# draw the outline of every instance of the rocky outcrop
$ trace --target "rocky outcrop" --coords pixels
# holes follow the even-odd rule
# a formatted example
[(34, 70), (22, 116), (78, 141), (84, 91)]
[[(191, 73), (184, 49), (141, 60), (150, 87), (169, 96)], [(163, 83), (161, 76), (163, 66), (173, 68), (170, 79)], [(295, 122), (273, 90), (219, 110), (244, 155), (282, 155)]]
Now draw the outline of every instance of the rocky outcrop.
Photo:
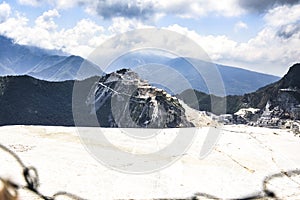
[[(296, 64), (291, 67), (286, 75), (279, 81), (259, 89), (255, 93), (246, 94), (243, 96), (226, 96), (227, 104), (227, 114), (218, 116), (217, 121), (227, 124), (247, 124), (257, 126), (279, 128), (290, 128), (299, 132), (300, 108), (300, 64)], [(200, 99), (204, 99), (202, 94)]]
[(288, 92), (284, 91), (278, 95), (278, 98), (274, 99), (272, 100), (274, 101), (269, 101), (265, 107), (262, 111), (261, 117), (257, 120), (256, 124), (260, 126), (276, 127), (284, 125), (286, 120), (299, 120), (299, 110), (300, 112), (299, 102), (295, 99), (293, 95)]
[(99, 82), (97, 82), (91, 90), (88, 96), (86, 103), (90, 107), (91, 113), (96, 113), (100, 126), (105, 127), (124, 127), (128, 128), (130, 127), (134, 128), (138, 127), (151, 128), (159, 128), (188, 127), (195, 126), (190, 122), (188, 121), (185, 115), (185, 110), (179, 102), (177, 98), (172, 96), (165, 91), (152, 86), (146, 80), (141, 80), (136, 73), (128, 69), (123, 69), (109, 74), (108, 74), (100, 78)]
[(300, 120), (300, 83), (299, 79), (300, 73), (300, 65), (296, 64), (289, 69), (289, 71), (281, 80), (274, 84), (271, 95), (268, 100), (266, 106), (262, 109), (262, 113), (259, 119), (257, 120), (256, 125), (262, 126), (277, 127), (285, 126), (289, 120), (295, 121)]
[(244, 105), (246, 107), (252, 106), (256, 107), (255, 112), (247, 112), (242, 115), (243, 111), (248, 109), (242, 109), (236, 113), (245, 119), (246, 123), (257, 126), (277, 128), (290, 128), (295, 127), (293, 129), (298, 130), (298, 125), (297, 124), (300, 119), (300, 83), (299, 79), (300, 73), (300, 64), (296, 64), (291, 67), (286, 75), (282, 79), (275, 83), (260, 89), (254, 93), (248, 94), (243, 97)]

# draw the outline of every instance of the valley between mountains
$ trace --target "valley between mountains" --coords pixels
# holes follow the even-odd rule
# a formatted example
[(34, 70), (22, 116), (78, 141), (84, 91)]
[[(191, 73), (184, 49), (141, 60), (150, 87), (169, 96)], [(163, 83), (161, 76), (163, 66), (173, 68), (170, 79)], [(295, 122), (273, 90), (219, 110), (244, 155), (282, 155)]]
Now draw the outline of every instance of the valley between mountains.
[[(285, 199), (299, 199), (299, 174), (300, 158), (298, 153), (300, 149), (300, 64), (293, 64), (286, 74), (281, 78), (226, 66), (217, 65), (227, 95), (210, 94), (205, 86), (194, 83), (202, 83), (188, 65), (187, 60), (192, 58), (170, 58), (145, 55), (133, 55), (114, 64), (117, 69), (105, 73), (96, 65), (79, 57), (17, 44), (5, 37), (0, 37), (0, 42), (7, 51), (0, 51), (0, 143), (19, 155), (26, 165), (35, 167), (39, 173), (40, 182), (39, 191), (49, 196), (60, 190), (71, 192), (85, 199), (213, 199), (266, 199), (270, 198)], [(162, 79), (164, 74), (150, 69), (140, 71), (130, 61), (137, 56), (146, 63), (157, 60), (182, 74), (184, 78), (191, 81), (191, 88), (185, 88), (171, 78), (169, 83), (179, 90), (171, 90), (156, 83), (151, 77)], [(22, 174), (15, 161), (8, 153), (0, 150), (0, 177), (8, 179), (19, 185), (25, 185)], [(25, 190), (18, 190), (21, 199), (37, 199), (35, 195)], [(82, 63), (86, 63), (88, 70), (84, 73), (76, 75)], [(147, 168), (153, 163), (159, 167), (145, 172), (143, 167)], [(130, 155), (127, 159), (117, 156), (120, 151), (125, 155)], [(138, 169), (140, 173), (133, 174), (131, 169)], [(204, 65), (202, 70), (206, 69), (207, 63), (197, 60)], [(170, 146), (173, 147), (172, 151), (163, 151)], [(146, 135), (150, 132), (156, 134)], [(211, 74), (207, 77), (213, 78)]]

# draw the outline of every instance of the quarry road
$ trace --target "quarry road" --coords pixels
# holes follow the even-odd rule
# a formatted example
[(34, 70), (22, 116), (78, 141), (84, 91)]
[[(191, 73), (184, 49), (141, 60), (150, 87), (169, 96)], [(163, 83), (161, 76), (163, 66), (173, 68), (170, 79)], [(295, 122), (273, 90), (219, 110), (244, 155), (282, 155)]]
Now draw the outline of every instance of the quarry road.
[[(0, 143), (4, 145), (19, 155), (26, 165), (36, 167), (39, 173), (40, 181), (40, 192), (50, 196), (56, 192), (61, 190), (70, 192), (87, 199), (146, 199), (169, 198), (187, 198), (192, 196), (196, 193), (207, 193), (222, 198), (240, 198), (259, 193), (262, 189), (264, 177), (277, 173), (290, 170), (300, 169), (300, 138), (287, 130), (272, 129), (239, 125), (228, 125), (220, 127), (221, 135), (210, 154), (203, 159), (199, 159), (199, 155), (203, 142), (210, 127), (195, 128), (196, 135), (189, 149), (173, 164), (165, 168), (157, 170), (152, 173), (135, 175), (119, 172), (105, 166), (96, 160), (97, 155), (91, 155), (82, 143), (76, 127), (32, 126), (20, 126), (6, 126), (0, 127)], [(143, 154), (152, 153), (170, 144), (179, 132), (178, 129), (162, 129), (159, 134), (145, 140), (131, 139), (125, 134), (123, 129), (106, 128), (101, 130), (112, 144), (122, 150), (136, 154)], [(273, 190), (279, 199), (300, 199), (300, 176), (291, 176), (287, 175), (280, 178), (275, 178), (267, 184), (268, 189)], [(12, 157), (7, 153), (0, 151), (0, 175), (20, 184), (24, 183), (20, 168)], [(20, 199), (30, 200), (35, 199), (34, 195), (20, 189)], [(110, 146), (90, 142), (91, 144), (108, 151), (114, 151)], [(81, 128), (86, 132), (92, 133), (97, 128)], [(154, 158), (158, 161), (166, 158), (159, 155)]]

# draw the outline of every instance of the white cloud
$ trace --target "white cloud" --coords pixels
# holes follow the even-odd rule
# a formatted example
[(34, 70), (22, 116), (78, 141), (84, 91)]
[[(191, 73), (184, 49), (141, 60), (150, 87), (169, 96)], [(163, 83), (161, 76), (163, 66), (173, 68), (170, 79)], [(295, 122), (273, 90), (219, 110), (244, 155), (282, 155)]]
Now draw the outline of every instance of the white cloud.
[[(218, 1), (196, 0), (178, 0), (174, 1), (166, 0), (125, 0), (127, 1), (119, 0), (18, 0), (20, 4), (35, 6), (39, 6), (45, 4), (51, 5), (57, 9), (66, 9), (78, 6), (83, 6), (86, 12), (93, 15), (97, 14), (105, 18), (121, 17), (134, 19), (149, 19), (154, 18), (158, 15), (173, 15), (185, 18), (196, 18), (211, 14), (219, 16), (225, 16), (227, 17), (238, 16), (247, 12), (247, 9), (243, 3), (241, 6), (241, 0), (226, 0)], [(286, 10), (291, 7), (282, 3), (280, 7), (270, 10), (266, 16), (266, 19), (270, 18), (275, 19), (271, 22), (279, 23), (285, 20), (281, 17), (281, 13), (286, 13)], [(291, 18), (299, 16), (299, 10), (295, 8), (294, 12), (289, 15)], [(252, 4), (247, 2), (246, 7)], [(255, 6), (260, 5), (256, 1)], [(264, 3), (268, 5), (271, 1)]]
[(291, 6), (294, 5), (299, 4), (299, 0), (238, 0), (238, 2), (241, 7), (249, 12), (257, 14), (265, 14), (268, 10), (273, 8), (277, 6), (287, 5)]
[(44, 4), (49, 4), (53, 6), (58, 9), (64, 9), (71, 8), (75, 6), (83, 6), (86, 12), (90, 14), (97, 14), (105, 18), (123, 17), (133, 19), (151, 19), (156, 17), (156, 15), (173, 15), (186, 18), (196, 18), (212, 13), (216, 15), (223, 16), (236, 16), (241, 14), (245, 11), (239, 6), (238, 0), (206, 1), (208, 0), (178, 0), (174, 1), (166, 0), (125, 0), (127, 1), (119, 0), (50, 0), (18, 0), (22, 4), (36, 6)]
[(35, 7), (47, 4), (56, 8), (57, 9), (66, 9), (71, 8), (76, 6), (85, 5), (93, 4), (91, 3), (96, 1), (92, 0), (18, 0), (18, 2), (22, 5), (24, 5), (35, 6)]
[(0, 23), (6, 21), (10, 15), (11, 11), (11, 8), (9, 4), (4, 1), (4, 2), (0, 4)]
[(57, 8), (61, 9), (65, 9), (70, 8), (76, 6), (81, 2), (85, 2), (84, 1), (68, 0), (55, 0), (57, 1), (53, 1), (55, 2), (51, 4), (55, 5)]
[[(207, 3), (207, 7), (206, 9), (211, 13), (216, 13), (216, 15), (223, 16), (231, 17), (234, 16), (238, 16), (244, 13), (244, 10), (240, 8), (239, 3), (238, 5), (238, 0), (232, 0), (214, 1), (208, 1), (202, 0), (202, 6), (205, 6)], [(197, 2), (199, 1), (194, 0)]]
[(181, 34), (186, 36), (195, 41), (208, 55), (213, 61), (216, 61), (223, 58), (224, 54), (224, 52), (228, 52), (230, 55), (230, 52), (234, 51), (237, 45), (237, 43), (236, 42), (229, 39), (225, 36), (224, 35), (216, 36), (209, 35), (205, 36), (200, 35), (196, 32), (192, 30), (190, 30), (184, 27), (180, 26), (176, 24), (165, 28), (169, 30), (174, 31)]
[[(286, 69), (294, 63), (299, 62), (300, 54), (300, 27), (299, 23), (300, 19), (300, 5), (296, 5), (292, 6), (281, 6), (271, 9), (263, 18), (265, 21), (265, 27), (254, 37), (245, 42), (237, 42), (225, 36), (220, 35), (218, 36), (210, 35), (202, 36), (191, 30), (175, 25), (169, 27), (167, 28), (186, 35), (196, 41), (208, 54), (213, 61), (226, 64), (233, 65), (253, 70), (280, 75), (283, 75), (286, 71)], [(247, 28), (247, 25), (242, 22), (236, 24), (235, 29), (239, 28)]]
[(157, 13), (164, 14), (173, 14), (173, 15), (185, 18), (196, 18), (211, 14), (230, 17), (231, 16), (237, 16), (245, 12), (240, 7), (237, 0), (210, 1), (204, 0), (175, 0), (177, 1), (163, 0), (157, 1), (153, 0), (154, 7)]
[(24, 5), (37, 6), (42, 3), (42, 0), (19, 0), (19, 3)]
[(136, 19), (127, 19), (123, 17), (119, 17), (117, 18), (113, 18), (112, 21), (112, 25), (108, 27), (108, 30), (113, 34), (119, 33), (123, 33), (128, 31), (140, 28), (146, 28), (151, 27), (144, 24), (140, 21)]
[(6, 35), (17, 40), (18, 43), (23, 36), (24, 39), (24, 33), (26, 33), (24, 27), (28, 26), (27, 25), (28, 20), (26, 17), (22, 16), (19, 14), (18, 13), (16, 17), (7, 19), (5, 22), (1, 23), (0, 24), (0, 34)]
[(60, 16), (59, 12), (55, 9), (54, 9), (45, 12), (35, 20), (35, 23), (37, 27), (45, 29), (51, 31), (51, 30), (55, 30), (57, 27), (56, 23), (54, 22), (54, 18), (56, 17), (60, 17)]
[(91, 21), (87, 19), (83, 19), (78, 22), (73, 28), (65, 30), (64, 29), (60, 31), (55, 33), (54, 37), (56, 38), (56, 46), (63, 46), (60, 44), (63, 44), (65, 52), (69, 52), (69, 53), (86, 57), (90, 54), (92, 50), (98, 46), (108, 37), (104, 33), (104, 28)]
[(237, 32), (243, 29), (248, 29), (248, 25), (245, 23), (241, 21), (240, 21), (236, 23), (234, 27), (234, 31)]
[(166, 28), (175, 31), (191, 38), (203, 48), (214, 62), (227, 64), (230, 65), (234, 65), (251, 70), (260, 71), (266, 73), (271, 73), (279, 75), (283, 75), (286, 71), (287, 67), (291, 66), (294, 62), (299, 62), (300, 54), (300, 33), (299, 33), (288, 39), (283, 39), (277, 35), (277, 30), (270, 27), (266, 27), (253, 38), (246, 42), (239, 43), (223, 35), (217, 36), (209, 35), (203, 36), (193, 31), (178, 25), (173, 25)]
[(300, 23), (300, 4), (292, 6), (285, 6), (287, 5), (277, 7), (273, 9), (272, 9), (265, 15), (264, 19), (268, 25), (273, 26), (282, 26), (287, 24), (296, 23)]
[(43, 48), (52, 49), (61, 49), (71, 54), (83, 56), (88, 56), (91, 51), (98, 46), (108, 37), (104, 33), (104, 28), (98, 25), (94, 22), (87, 19), (83, 19), (78, 22), (74, 27), (67, 29), (56, 29), (57, 26), (53, 20), (53, 17), (59, 16), (59, 13), (55, 10), (49, 10), (37, 18), (34, 26), (28, 26), (28, 20), (26, 17), (19, 14), (17, 16), (9, 18), (4, 22), (0, 24), (0, 34), (13, 38), (17, 43), (38, 46)]
[[(196, 32), (180, 26), (176, 24), (166, 28), (180, 33), (196, 41), (209, 55), (212, 61), (241, 67), (258, 71), (282, 75), (286, 72), (286, 68), (295, 62), (299, 62), (300, 54), (300, 27), (297, 23), (300, 17), (299, 5), (295, 5), (290, 7), (282, 6), (272, 9), (264, 16), (265, 24), (264, 28), (253, 38), (245, 42), (237, 42), (230, 38), (224, 35), (200, 35)], [(28, 25), (28, 19), (19, 14), (13, 17), (8, 14), (5, 21), (0, 24), (0, 33), (13, 38), (18, 42), (22, 44), (29, 44), (51, 49), (62, 49), (69, 53), (86, 57), (95, 48), (108, 38), (116, 34), (139, 28), (144, 28), (148, 27), (140, 19), (129, 19), (125, 17), (116, 17), (112, 18), (112, 24), (105, 29), (89, 19), (81, 19), (74, 27), (66, 29), (59, 29), (54, 19), (59, 16), (59, 12), (54, 9), (45, 12), (35, 20), (35, 26)], [(234, 8), (226, 7), (223, 3), (209, 2), (205, 6), (202, 0), (197, 1), (193, 0), (179, 0), (172, 4), (170, 1), (162, 0), (164, 1), (156, 1), (156, 6), (161, 5), (161, 9), (177, 15), (180, 14), (184, 17), (199, 16), (203, 15), (214, 10), (223, 11), (222, 15)], [(235, 28), (239, 29), (243, 28), (247, 28), (247, 24), (241, 21), (236, 24)], [(233, 5), (236, 0), (228, 0), (229, 5)], [(71, 5), (70, 1), (66, 0), (64, 5)], [(184, 15), (191, 11), (190, 16)], [(237, 7), (236, 15), (240, 12)], [(203, 10), (203, 8), (208, 8), (208, 10)], [(176, 49), (176, 43), (173, 48)], [(182, 10), (178, 9), (182, 6)]]

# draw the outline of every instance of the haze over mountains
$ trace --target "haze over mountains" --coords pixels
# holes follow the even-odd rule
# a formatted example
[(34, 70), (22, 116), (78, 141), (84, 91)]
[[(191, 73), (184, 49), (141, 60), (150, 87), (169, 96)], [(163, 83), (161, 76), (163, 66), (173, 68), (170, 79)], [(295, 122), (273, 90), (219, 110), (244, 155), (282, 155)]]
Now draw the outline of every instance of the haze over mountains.
[[(175, 94), (180, 93), (187, 89), (195, 89), (202, 92), (209, 93), (204, 80), (200, 73), (205, 75), (207, 79), (214, 79), (217, 74), (209, 73), (208, 67), (213, 65), (218, 69), (223, 80), (226, 94), (236, 95), (240, 95), (254, 91), (261, 87), (279, 80), (279, 77), (269, 75), (232, 67), (203, 62), (202, 60), (193, 59), (194, 62), (199, 63), (199, 67), (200, 72), (195, 70), (188, 60), (192, 58), (173, 58), (163, 55), (133, 53), (126, 57), (119, 59), (110, 66), (111, 71), (124, 68), (130, 68), (139, 74), (142, 78), (147, 80), (155, 85), (157, 79), (165, 81), (165, 85), (172, 85), (173, 90), (168, 92)], [(103, 74), (101, 68), (94, 64), (78, 56), (66, 55), (58, 51), (51, 51), (29, 46), (16, 44), (13, 40), (0, 35), (0, 76), (13, 75), (28, 75), (39, 79), (51, 81), (59, 81), (79, 79), (81, 80), (86, 78)], [(177, 81), (178, 75), (189, 82), (189, 87)], [(85, 62), (85, 69), (82, 74), (77, 74), (80, 67), (83, 62)], [(171, 77), (169, 71), (175, 70), (177, 74)], [(158, 68), (157, 65), (163, 66), (167, 66), (167, 71), (162, 68)], [(216, 92), (215, 95), (225, 95)], [(147, 66), (140, 69), (141, 65)], [(155, 63), (156, 68), (152, 66)]]
[[(273, 76), (249, 71), (237, 68), (219, 65), (191, 58), (171, 57), (165, 55), (134, 53), (116, 60), (110, 66), (111, 73), (104, 74), (98, 66), (78, 56), (68, 56), (56, 51), (50, 51), (34, 47), (16, 44), (8, 38), (1, 36), (0, 41), (0, 99), (0, 125), (17, 124), (59, 125), (74, 126), (74, 105), (76, 105), (80, 114), (85, 112), (86, 116), (79, 123), (83, 126), (95, 126), (95, 124), (89, 124), (87, 119), (95, 116), (100, 122), (100, 126), (109, 127), (135, 127), (135, 123), (140, 127), (160, 128), (169, 127), (186, 127), (195, 126), (186, 117), (184, 108), (175, 95), (191, 107), (203, 111), (213, 112), (217, 114), (234, 113), (243, 108), (255, 108), (259, 110), (255, 118), (259, 118), (267, 110), (269, 114), (279, 119), (285, 117), (291, 119), (294, 115), (294, 109), (300, 104), (299, 89), (300, 64), (295, 64), (283, 78), (276, 82), (280, 78)], [(219, 72), (224, 83), (226, 94), (234, 94), (226, 96), (226, 111), (222, 110), (218, 111), (218, 107), (224, 103), (224, 97), (215, 93), (210, 95), (205, 83), (205, 78), (214, 81), (216, 75), (208, 68), (214, 66)], [(120, 124), (114, 119), (112, 102), (114, 99), (122, 108), (115, 110), (125, 122)], [(81, 86), (80, 95), (74, 98), (74, 87), (77, 83)], [(83, 62), (86, 70), (78, 76), (78, 71)], [(189, 88), (179, 81), (179, 77), (189, 82)], [(191, 63), (197, 64), (199, 71), (195, 70)], [(129, 116), (122, 114), (129, 110)], [(133, 119), (132, 123), (127, 123), (128, 119)], [(119, 69), (125, 66), (132, 69)], [(212, 105), (217, 109), (212, 110)]]
[[(78, 56), (68, 55), (64, 53), (59, 51), (55, 51), (47, 50), (36, 47), (16, 44), (13, 40), (3, 36), (0, 36), (0, 76), (11, 75), (29, 75), (39, 79), (53, 81), (72, 80), (79, 77), (81, 79), (87, 78), (97, 74), (101, 74), (103, 72), (97, 66), (90, 62)], [(87, 62), (85, 64), (87, 70), (86, 74), (77, 75), (78, 70), (83, 62)]]
[[(173, 127), (190, 126), (185, 117), (185, 113), (177, 99), (161, 89), (156, 89), (140, 79), (136, 73), (124, 69), (101, 77), (94, 77), (80, 81), (75, 81), (51, 82), (40, 80), (27, 76), (9, 76), (0, 78), (0, 125), (16, 124), (41, 125), (59, 125), (74, 126), (72, 104), (77, 106), (77, 113), (84, 111), (86, 115), (92, 117), (96, 115), (101, 126), (110, 127), (121, 127), (114, 120), (111, 113), (114, 108), (111, 104), (113, 97), (121, 107), (117, 107), (116, 112), (123, 116), (124, 108), (129, 108), (131, 117), (136, 120), (141, 127), (148, 127), (148, 123), (155, 118), (156, 123), (150, 127)], [(295, 64), (283, 78), (279, 81), (264, 87), (253, 93), (246, 94), (241, 96), (227, 96), (227, 113), (233, 113), (242, 108), (247, 108), (251, 107), (260, 109), (259, 117), (264, 112), (267, 104), (270, 111), (274, 111), (274, 116), (278, 118), (286, 118), (291, 119), (293, 113), (292, 109), (300, 104), (299, 89), (300, 64)], [(200, 110), (210, 111), (210, 98), (215, 98), (216, 105), (223, 97), (212, 96), (196, 91), (187, 90), (178, 96), (189, 106), (193, 107), (198, 103)], [(79, 97), (74, 99), (73, 83), (81, 85), (81, 90)], [(88, 116), (81, 121), (81, 126), (92, 126)], [(126, 91), (130, 89), (137, 92), (129, 92), (132, 96), (126, 102)], [(189, 92), (193, 92), (198, 97), (195, 101), (191, 102), (188, 100), (194, 100)], [(166, 124), (161, 124), (160, 119), (165, 119)], [(122, 123), (121, 126), (127, 127), (131, 124)], [(288, 93), (284, 92), (281, 90), (290, 90)]]
[[(176, 94), (180, 93), (187, 89), (193, 88), (193, 89), (207, 93), (211, 93), (206, 85), (205, 79), (210, 80), (215, 80), (217, 75), (213, 69), (213, 71), (209, 68), (214, 68), (219, 72), (223, 82), (226, 94), (227, 95), (240, 95), (256, 91), (257, 89), (280, 79), (280, 77), (275, 76), (251, 71), (239, 68), (215, 64), (211, 62), (207, 62), (194, 58), (170, 57), (163, 55), (152, 54), (148, 52), (146, 53), (133, 52), (128, 54), (113, 62), (109, 68), (110, 72), (117, 70), (121, 66), (132, 69), (136, 72), (143, 78), (154, 84), (159, 80), (168, 86), (172, 86), (174, 90), (169, 92)], [(184, 79), (189, 82), (190, 86), (186, 86), (186, 84), (182, 84), (178, 79)], [(219, 93), (214, 93), (212, 94), (224, 96), (221, 92)]]

